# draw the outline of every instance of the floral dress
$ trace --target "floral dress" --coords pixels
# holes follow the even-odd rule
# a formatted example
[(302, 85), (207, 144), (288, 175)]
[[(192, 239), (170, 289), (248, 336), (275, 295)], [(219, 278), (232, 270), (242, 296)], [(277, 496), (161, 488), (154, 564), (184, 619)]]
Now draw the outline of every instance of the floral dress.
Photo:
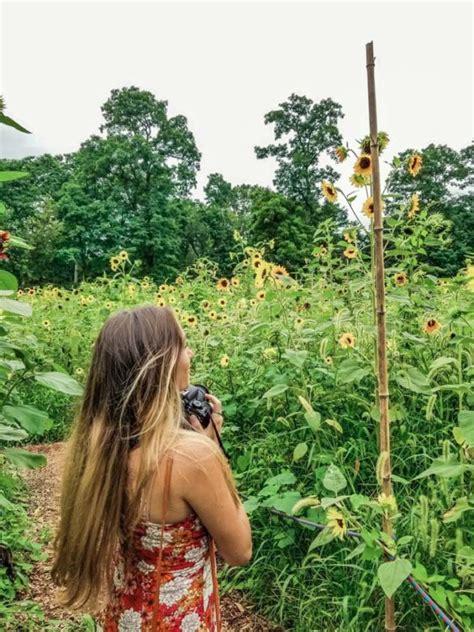
[[(217, 597), (212, 576), (210, 539), (207, 531), (196, 514), (192, 513), (183, 520), (173, 524), (165, 524), (159, 603), (159, 629), (171, 632), (187, 632), (216, 631), (216, 603)], [(157, 587), (157, 565), (160, 547), (161, 524), (142, 520), (135, 528), (133, 535), (133, 559), (127, 568), (121, 556), (117, 556), (114, 563), (114, 586), (112, 598), (97, 620), (97, 630), (103, 632), (148, 632), (151, 628), (154, 601)]]

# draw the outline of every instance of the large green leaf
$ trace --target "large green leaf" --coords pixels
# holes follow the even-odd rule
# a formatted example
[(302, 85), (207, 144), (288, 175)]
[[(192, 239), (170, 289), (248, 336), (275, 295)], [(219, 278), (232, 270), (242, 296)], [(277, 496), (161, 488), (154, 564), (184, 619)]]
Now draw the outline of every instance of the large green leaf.
[(378, 579), (385, 593), (389, 598), (394, 594), (397, 589), (408, 576), (411, 573), (412, 565), (410, 561), (405, 559), (397, 559), (395, 560), (381, 564), (378, 569)]
[(30, 134), (32, 132), (30, 132), (10, 117), (6, 116), (3, 112), (0, 112), (0, 123), (14, 128), (24, 133)]
[(456, 477), (460, 475), (465, 471), (474, 470), (474, 466), (466, 464), (461, 464), (454, 460), (450, 461), (446, 461), (442, 459), (436, 459), (429, 468), (418, 475), (413, 479), (416, 480), (431, 475), (435, 475), (444, 478)]
[(308, 450), (308, 446), (306, 442), (301, 442), (294, 448), (293, 455), (293, 461), (297, 461), (304, 457)]
[(32, 312), (32, 308), (31, 305), (25, 302), (22, 302), (7, 298), (0, 298), (0, 309), (13, 313), (19, 314), (23, 316), (31, 316)]
[(23, 430), (22, 429), (0, 423), (0, 441), (20, 441), (24, 439), (28, 436), (28, 433)]
[(288, 360), (293, 364), (299, 368), (302, 368), (309, 352), (305, 350), (298, 350), (286, 349), (283, 355)]
[(20, 423), (22, 427), (26, 429), (30, 433), (40, 435), (53, 426), (53, 422), (46, 413), (28, 405), (13, 406), (7, 405), (3, 407), (2, 412), (6, 417), (14, 419)]
[(361, 366), (355, 359), (349, 358), (340, 363), (337, 371), (336, 380), (338, 384), (346, 384), (354, 382), (359, 382), (362, 378), (371, 373), (371, 369)]
[(39, 373), (34, 376), (39, 383), (47, 387), (60, 392), (71, 395), (82, 395), (83, 391), (83, 386), (73, 378), (66, 374), (58, 372), (46, 372), (44, 373)]
[(340, 490), (344, 489), (347, 485), (347, 481), (340, 469), (336, 465), (331, 464), (327, 469), (324, 477), (322, 482), (325, 488), (333, 492), (337, 495)]
[(326, 527), (321, 531), (319, 533), (312, 542), (309, 547), (308, 552), (312, 551), (313, 549), (326, 544), (330, 542), (335, 539), (336, 535), (333, 530)]
[(446, 512), (443, 516), (443, 522), (448, 523), (457, 521), (462, 515), (466, 511), (474, 511), (474, 506), (470, 506), (468, 499), (465, 495), (465, 497), (458, 498), (454, 506)]
[(286, 391), (288, 389), (288, 385), (284, 384), (277, 384), (271, 388), (267, 391), (266, 391), (262, 397), (263, 398), (271, 398), (279, 395)]
[(308, 424), (313, 431), (316, 432), (320, 429), (321, 423), (321, 414), (313, 409), (310, 403), (306, 399), (301, 396), (297, 396), (300, 402), (305, 410), (305, 418)]
[(0, 270), (0, 290), (7, 290), (11, 291), (16, 292), (18, 288), (18, 284), (17, 280), (15, 276), (9, 272), (5, 270)]
[(4, 182), (16, 180), (25, 177), (29, 175), (29, 173), (28, 172), (12, 171), (3, 171), (5, 172), (0, 172), (0, 182)]
[(44, 465), (48, 462), (44, 455), (33, 453), (20, 448), (3, 448), (2, 451), (6, 458), (8, 459), (17, 467), (25, 469), (35, 469)]
[(426, 376), (415, 367), (411, 366), (408, 366), (399, 371), (395, 378), (401, 386), (413, 392), (422, 393), (427, 393), (431, 391), (430, 384)]

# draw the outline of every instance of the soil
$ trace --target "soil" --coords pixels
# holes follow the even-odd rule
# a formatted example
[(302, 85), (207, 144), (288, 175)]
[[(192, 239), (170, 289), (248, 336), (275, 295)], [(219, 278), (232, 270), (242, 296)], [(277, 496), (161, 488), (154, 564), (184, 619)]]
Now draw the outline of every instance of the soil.
[[(63, 443), (41, 444), (26, 447), (32, 452), (41, 453), (47, 457), (47, 465), (39, 469), (22, 471), (22, 475), (30, 490), (28, 513), (32, 520), (32, 525), (35, 541), (44, 542), (47, 538), (47, 543), (43, 545), (43, 550), (49, 555), (46, 560), (35, 563), (31, 572), (28, 590), (21, 598), (33, 600), (43, 608), (47, 620), (61, 620), (54, 629), (71, 631), (85, 629), (79, 622), (82, 615), (65, 610), (55, 602), (56, 588), (52, 585), (49, 574), (52, 556), (52, 536), (55, 531), (58, 519), (59, 495), (59, 487), (62, 470), (62, 462), (65, 446), (64, 442)], [(245, 595), (237, 591), (232, 591), (221, 596), (222, 628), (223, 632), (245, 632), (249, 631), (260, 632), (283, 632), (283, 629), (272, 624), (256, 612)], [(45, 529), (49, 530), (50, 537), (45, 538)]]

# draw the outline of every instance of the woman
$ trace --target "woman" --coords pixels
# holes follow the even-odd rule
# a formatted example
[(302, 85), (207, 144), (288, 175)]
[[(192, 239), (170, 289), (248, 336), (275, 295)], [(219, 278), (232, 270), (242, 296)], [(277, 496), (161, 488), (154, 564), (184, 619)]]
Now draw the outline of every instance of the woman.
[[(229, 466), (217, 443), (212, 424), (204, 430), (195, 416), (188, 420), (184, 418), (180, 392), (188, 386), (192, 352), (187, 345), (186, 337), (171, 308), (146, 305), (116, 313), (107, 319), (97, 338), (82, 400), (74, 421), (66, 452), (61, 495), (61, 518), (54, 542), (55, 556), (51, 572), (54, 583), (65, 588), (59, 602), (68, 608), (87, 610), (98, 616), (99, 628), (107, 632), (162, 630), (189, 632), (220, 629), (218, 589), (215, 571), (214, 542), (221, 557), (230, 565), (244, 565), (250, 560), (252, 552), (251, 531), (247, 515), (239, 498)], [(222, 427), (221, 403), (214, 395), (208, 394), (216, 427)]]

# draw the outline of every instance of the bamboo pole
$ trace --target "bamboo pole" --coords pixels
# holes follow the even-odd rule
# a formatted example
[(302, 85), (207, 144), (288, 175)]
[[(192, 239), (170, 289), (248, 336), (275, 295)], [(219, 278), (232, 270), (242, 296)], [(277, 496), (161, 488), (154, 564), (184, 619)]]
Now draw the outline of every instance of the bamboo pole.
[[(381, 466), (382, 492), (388, 495), (392, 494), (390, 448), (389, 402), (388, 377), (388, 368), (386, 347), (385, 300), (383, 234), (383, 220), (381, 210), (381, 193), (378, 142), (377, 137), (378, 132), (374, 68), (375, 61), (372, 41), (366, 45), (366, 62), (368, 85), (368, 94), (372, 172), (374, 211), (375, 269), (377, 344), (376, 342), (378, 368), (377, 374), (378, 382), (378, 397), (380, 416), (379, 449), (381, 455)], [(385, 632), (392, 632), (396, 630), (395, 619), (395, 608), (394, 599), (385, 597)], [(383, 531), (392, 536), (392, 526), (390, 517), (385, 515), (383, 521)]]

